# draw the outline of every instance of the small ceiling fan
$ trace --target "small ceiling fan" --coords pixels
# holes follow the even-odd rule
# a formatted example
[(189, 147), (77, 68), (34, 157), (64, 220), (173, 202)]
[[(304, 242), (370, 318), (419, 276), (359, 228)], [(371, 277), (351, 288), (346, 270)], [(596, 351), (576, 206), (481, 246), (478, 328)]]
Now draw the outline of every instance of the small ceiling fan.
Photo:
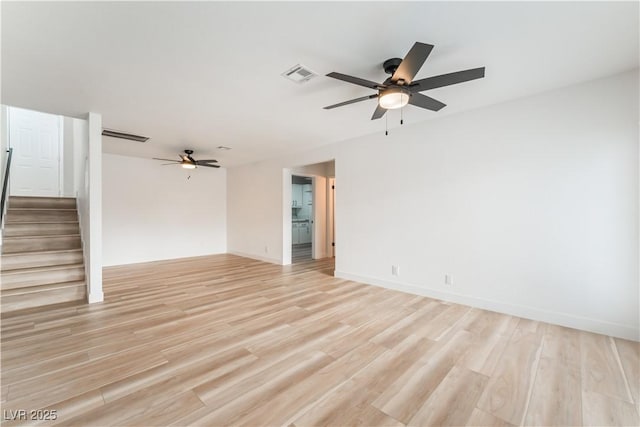
[(184, 168), (187, 169), (194, 169), (199, 166), (208, 167), (219, 168), (220, 166), (212, 163), (218, 163), (218, 161), (214, 159), (202, 160), (196, 160), (191, 156), (195, 151), (187, 149), (183, 151), (186, 154), (179, 154), (180, 160), (174, 160), (158, 158), (152, 158), (155, 160), (159, 160), (171, 162), (162, 165), (179, 164)]
[(378, 98), (378, 104), (371, 119), (373, 120), (381, 118), (387, 110), (401, 108), (408, 104), (434, 111), (438, 111), (447, 105), (420, 93), (427, 90), (464, 82), (484, 77), (485, 71), (484, 67), (465, 70), (426, 78), (418, 80), (413, 80), (431, 52), (433, 45), (416, 42), (407, 54), (404, 59), (396, 58), (389, 59), (382, 64), (385, 72), (392, 75), (381, 84), (371, 81), (331, 71), (327, 76), (350, 83), (376, 90), (378, 93), (346, 101), (325, 107), (323, 109), (331, 109), (374, 98)]

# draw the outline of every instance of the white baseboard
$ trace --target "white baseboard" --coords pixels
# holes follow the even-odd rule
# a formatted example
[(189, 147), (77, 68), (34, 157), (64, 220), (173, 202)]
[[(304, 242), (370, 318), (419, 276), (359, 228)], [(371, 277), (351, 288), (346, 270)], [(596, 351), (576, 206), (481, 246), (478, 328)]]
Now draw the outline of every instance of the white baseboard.
[(102, 292), (98, 292), (100, 293), (93, 292), (95, 293), (89, 293), (88, 298), (88, 303), (90, 304), (102, 302), (104, 301), (104, 293)]
[(281, 259), (266, 257), (260, 255), (250, 254), (242, 252), (234, 251), (228, 251), (227, 253), (234, 255), (266, 262), (274, 264), (283, 265), (283, 263)]
[(438, 299), (520, 317), (587, 331), (640, 342), (640, 330), (626, 325), (578, 316), (570, 314), (550, 311), (533, 307), (518, 305), (459, 294), (437, 290), (420, 286), (353, 274), (335, 270), (335, 277), (350, 280), (394, 290)]

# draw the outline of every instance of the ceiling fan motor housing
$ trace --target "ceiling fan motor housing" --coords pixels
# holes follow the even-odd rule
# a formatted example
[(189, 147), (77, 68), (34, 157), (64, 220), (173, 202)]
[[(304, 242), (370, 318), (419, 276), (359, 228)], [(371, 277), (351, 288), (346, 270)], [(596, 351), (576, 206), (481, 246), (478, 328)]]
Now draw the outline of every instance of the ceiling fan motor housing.
[(383, 64), (384, 71), (388, 74), (393, 75), (399, 66), (401, 64), (402, 60), (401, 58), (393, 58), (386, 60)]

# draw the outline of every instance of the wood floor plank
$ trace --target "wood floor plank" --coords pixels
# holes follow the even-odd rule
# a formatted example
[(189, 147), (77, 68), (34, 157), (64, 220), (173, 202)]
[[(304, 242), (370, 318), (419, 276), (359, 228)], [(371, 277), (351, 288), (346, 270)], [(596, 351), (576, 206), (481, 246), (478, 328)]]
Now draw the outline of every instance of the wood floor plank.
[(429, 397), (413, 416), (407, 424), (411, 426), (457, 426), (464, 425), (474, 411), (477, 402), (488, 380), (488, 377), (458, 366), (454, 366)]
[(474, 336), (473, 343), (459, 362), (460, 365), (486, 376), (491, 376), (495, 370), (506, 347), (509, 341), (509, 337), (498, 334), (492, 334), (484, 336)]
[(581, 384), (580, 368), (572, 364), (566, 365), (562, 359), (541, 357), (533, 389), (524, 424), (530, 426), (573, 426), (582, 424), (582, 399), (580, 390)]
[(385, 413), (404, 423), (408, 423), (419, 409), (436, 389), (453, 368), (460, 356), (467, 351), (472, 341), (472, 335), (466, 331), (458, 331), (450, 340), (433, 344), (417, 362), (403, 373), (399, 373), (395, 381), (383, 391), (372, 404)]
[(640, 414), (640, 343), (616, 338), (614, 340), (628, 385), (635, 404), (638, 411)]
[(169, 400), (165, 402), (160, 402), (150, 407), (143, 413), (126, 420), (123, 424), (134, 426), (165, 426), (190, 414), (205, 406), (192, 391), (187, 391), (179, 395), (174, 396)]
[(526, 327), (515, 331), (504, 351), (496, 370), (490, 379), (481, 398), (478, 403), (478, 408), (515, 425), (521, 425), (529, 403), (530, 398), (541, 352), (540, 344), (542, 335), (538, 335), (538, 327), (534, 323), (526, 322)]
[(329, 394), (292, 423), (293, 426), (300, 427), (316, 426), (320, 427), (331, 426), (404, 426), (404, 424), (394, 419), (368, 403), (368, 399), (361, 386), (352, 379), (341, 384), (333, 393)]
[(312, 405), (323, 396), (347, 380), (358, 371), (387, 350), (383, 347), (372, 343), (365, 343), (348, 353), (281, 393), (270, 399), (261, 406), (252, 408), (248, 414), (237, 420), (234, 424), (247, 427), (261, 425), (287, 425), (294, 421), (307, 408)]
[(135, 376), (129, 381), (121, 380), (100, 389), (105, 401), (104, 405), (79, 415), (71, 419), (64, 420), (65, 424), (82, 426), (91, 425), (123, 425), (130, 419), (142, 416), (149, 408), (165, 402), (170, 402), (175, 396), (190, 390), (207, 381), (227, 375), (234, 372), (240, 372), (256, 360), (255, 356), (247, 355), (233, 358), (230, 353), (219, 360), (212, 361), (207, 360), (185, 367), (168, 370), (154, 369), (149, 376)]
[(584, 391), (591, 391), (629, 402), (633, 402), (629, 385), (625, 377), (620, 361), (615, 344), (612, 338), (603, 335), (587, 332), (580, 332), (581, 363), (582, 373), (582, 386)]
[(436, 316), (447, 308), (445, 305), (436, 301), (431, 301), (413, 313), (386, 328), (372, 339), (373, 342), (386, 346), (388, 348), (393, 348), (400, 342), (405, 339), (413, 333), (417, 327), (428, 319), (429, 320)]
[(541, 356), (554, 359), (565, 366), (571, 366), (579, 368), (581, 361), (580, 355), (581, 351), (580, 346), (580, 331), (573, 329), (555, 325), (547, 324), (545, 334), (543, 340), (543, 348)]
[[(314, 352), (310, 354), (305, 354), (304, 358), (286, 359), (287, 368), (282, 370), (269, 369), (269, 374), (259, 379), (255, 377), (224, 390), (225, 402), (223, 404), (221, 394), (215, 394), (216, 398), (212, 398), (212, 393), (206, 394), (196, 391), (209, 408), (216, 408), (214, 411), (203, 417), (200, 422), (211, 425), (235, 425), (240, 418), (250, 413), (252, 409), (269, 403), (273, 396), (284, 392), (307, 377), (312, 375), (319, 370), (331, 363), (334, 359), (321, 352)], [(229, 395), (243, 396), (242, 398), (228, 399)]]
[(470, 426), (495, 427), (513, 427), (513, 425), (497, 417), (477, 408), (475, 408), (472, 413), (468, 420), (466, 421), (465, 425)]
[(588, 391), (584, 391), (582, 395), (583, 425), (588, 426), (600, 427), (607, 426), (636, 426), (640, 425), (640, 418), (636, 409), (631, 403), (594, 392)]

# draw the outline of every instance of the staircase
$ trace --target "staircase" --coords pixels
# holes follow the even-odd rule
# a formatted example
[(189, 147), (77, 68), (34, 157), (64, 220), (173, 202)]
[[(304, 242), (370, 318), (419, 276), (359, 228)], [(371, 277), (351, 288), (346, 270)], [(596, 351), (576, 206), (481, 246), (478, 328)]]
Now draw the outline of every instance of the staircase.
[(9, 199), (2, 242), (0, 296), (0, 309), (2, 313), (72, 301), (84, 301), (86, 297), (85, 275), (75, 198), (33, 197), (13, 197)]

